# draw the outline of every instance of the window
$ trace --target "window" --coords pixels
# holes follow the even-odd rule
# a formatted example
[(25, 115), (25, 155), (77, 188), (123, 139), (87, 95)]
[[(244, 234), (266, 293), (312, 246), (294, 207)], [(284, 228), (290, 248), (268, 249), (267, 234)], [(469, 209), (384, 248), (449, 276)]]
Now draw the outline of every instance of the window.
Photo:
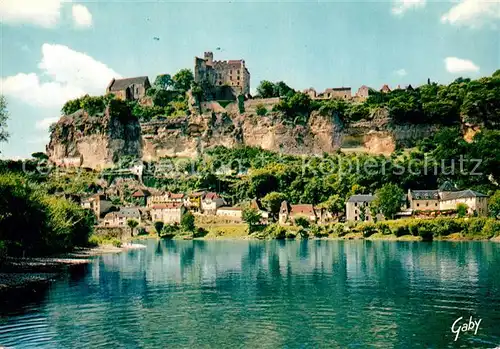
[(417, 207), (419, 207), (419, 203), (417, 203)]
[(237, 76), (237, 80), (240, 80), (240, 76)]
[(438, 205), (438, 203), (435, 203), (435, 207), (439, 206)]
[(429, 204), (430, 203), (426, 202), (426, 206), (429, 206)]
[(358, 205), (357, 201), (356, 203), (355, 201), (355, 207), (359, 206)]
[(356, 210), (353, 212), (356, 214), (358, 214), (358, 211)]
[(359, 220), (358, 219), (357, 215), (356, 217), (355, 215), (355, 221)]

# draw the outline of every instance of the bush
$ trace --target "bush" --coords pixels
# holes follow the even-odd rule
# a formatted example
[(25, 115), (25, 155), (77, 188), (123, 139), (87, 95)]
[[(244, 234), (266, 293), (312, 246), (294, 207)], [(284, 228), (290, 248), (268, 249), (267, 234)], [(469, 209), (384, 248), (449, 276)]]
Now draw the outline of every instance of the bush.
[(261, 116), (265, 116), (267, 114), (267, 110), (265, 106), (261, 104), (258, 104), (256, 107), (256, 111), (257, 115)]
[(365, 238), (370, 236), (376, 233), (377, 231), (375, 224), (371, 223), (362, 223), (359, 227), (358, 229), (360, 230)]
[(197, 227), (194, 231), (193, 234), (193, 238), (198, 238), (206, 236), (209, 233), (208, 230), (205, 229), (201, 227)]
[(387, 224), (379, 222), (375, 224), (375, 227), (377, 231), (385, 235), (389, 235), (391, 234), (391, 230)]
[(488, 219), (486, 223), (483, 228), (482, 233), (483, 235), (491, 238), (492, 237), (500, 236), (500, 221), (493, 219)]

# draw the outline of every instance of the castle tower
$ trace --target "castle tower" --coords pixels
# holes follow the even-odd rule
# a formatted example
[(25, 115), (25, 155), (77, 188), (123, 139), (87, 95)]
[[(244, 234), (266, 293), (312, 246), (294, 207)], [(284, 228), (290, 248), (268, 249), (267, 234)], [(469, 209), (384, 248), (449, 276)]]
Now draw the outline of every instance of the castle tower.
[(213, 52), (209, 51), (208, 52), (204, 52), (204, 58), (205, 60), (207, 65), (212, 65), (213, 63)]

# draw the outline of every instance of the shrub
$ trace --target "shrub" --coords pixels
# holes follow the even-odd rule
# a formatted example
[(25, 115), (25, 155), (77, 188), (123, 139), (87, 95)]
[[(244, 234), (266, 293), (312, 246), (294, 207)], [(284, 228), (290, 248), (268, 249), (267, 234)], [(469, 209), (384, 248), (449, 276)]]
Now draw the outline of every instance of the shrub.
[(489, 237), (500, 236), (500, 221), (493, 219), (488, 219), (486, 223), (483, 228), (482, 235)]
[(205, 229), (201, 227), (197, 227), (194, 231), (193, 233), (193, 237), (196, 238), (198, 238), (206, 236), (208, 234), (208, 230)]
[(116, 238), (112, 238), (110, 241), (112, 245), (116, 247), (120, 247), (122, 246), (122, 242), (118, 239)]
[(376, 230), (381, 233), (385, 235), (387, 235), (391, 234), (391, 230), (387, 224), (383, 223), (379, 222), (381, 223), (376, 223), (375, 226)]
[(267, 110), (265, 106), (261, 104), (258, 104), (256, 107), (256, 111), (257, 115), (261, 116), (265, 116), (267, 114)]
[(358, 229), (361, 231), (364, 237), (368, 237), (372, 235), (377, 232), (377, 230), (375, 224), (371, 223), (364, 223), (360, 225)]

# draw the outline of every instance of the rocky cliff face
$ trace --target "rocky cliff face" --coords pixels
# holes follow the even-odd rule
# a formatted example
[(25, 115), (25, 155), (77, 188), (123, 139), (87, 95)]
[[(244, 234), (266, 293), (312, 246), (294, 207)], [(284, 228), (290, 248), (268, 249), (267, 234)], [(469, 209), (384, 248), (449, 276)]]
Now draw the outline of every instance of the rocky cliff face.
[(142, 157), (142, 146), (141, 131), (139, 122), (131, 116), (116, 113), (108, 107), (102, 115), (92, 116), (81, 110), (71, 115), (62, 117), (51, 129), (50, 141), (46, 150), (50, 160), (61, 166), (79, 166), (93, 168), (103, 168), (111, 166), (123, 156)]
[(110, 166), (124, 156), (129, 156), (149, 161), (153, 161), (163, 157), (195, 157), (203, 152), (206, 148), (218, 145), (229, 147), (240, 145), (258, 146), (264, 149), (291, 154), (319, 155), (325, 152), (332, 152), (339, 149), (363, 151), (375, 154), (391, 154), (398, 144), (405, 145), (427, 136), (437, 129), (430, 125), (393, 125), (385, 114), (377, 115), (370, 121), (360, 122), (346, 126), (333, 115), (322, 115), (318, 112), (312, 112), (307, 125), (295, 125), (288, 122), (278, 113), (271, 112), (264, 116), (257, 116), (251, 109), (241, 115), (237, 112), (214, 112), (201, 115), (140, 124), (134, 117), (118, 115), (108, 108), (102, 116), (91, 116), (81, 111), (69, 116), (62, 117), (53, 129), (47, 151), (50, 159), (58, 165), (77, 166), (100, 168)]

